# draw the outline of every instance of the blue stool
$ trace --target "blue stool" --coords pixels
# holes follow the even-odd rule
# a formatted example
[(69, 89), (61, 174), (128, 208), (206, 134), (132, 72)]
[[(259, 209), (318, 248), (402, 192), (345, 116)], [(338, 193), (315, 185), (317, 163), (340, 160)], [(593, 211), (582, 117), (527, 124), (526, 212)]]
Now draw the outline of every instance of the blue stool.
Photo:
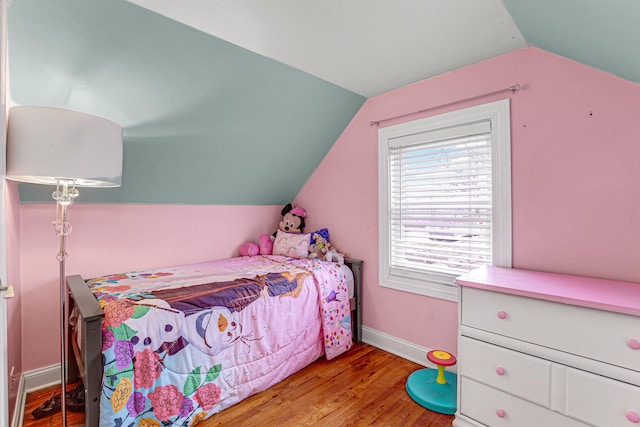
[(457, 375), (449, 372), (445, 372), (445, 367), (455, 365), (457, 361), (453, 355), (443, 350), (431, 350), (427, 355), (428, 360), (437, 365), (438, 369), (423, 369), (413, 372), (409, 377), (406, 384), (406, 389), (410, 397), (419, 404), (424, 407), (433, 411), (445, 414), (455, 414), (457, 407)]

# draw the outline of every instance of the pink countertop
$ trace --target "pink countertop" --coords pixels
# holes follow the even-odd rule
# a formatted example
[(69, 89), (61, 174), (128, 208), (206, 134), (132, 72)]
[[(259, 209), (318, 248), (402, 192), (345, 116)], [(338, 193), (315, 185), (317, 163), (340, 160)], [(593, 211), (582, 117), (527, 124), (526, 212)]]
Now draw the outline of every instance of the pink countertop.
[(458, 285), (494, 291), (598, 309), (640, 316), (640, 283), (626, 282), (525, 270), (494, 267), (482, 267), (461, 276), (455, 280)]

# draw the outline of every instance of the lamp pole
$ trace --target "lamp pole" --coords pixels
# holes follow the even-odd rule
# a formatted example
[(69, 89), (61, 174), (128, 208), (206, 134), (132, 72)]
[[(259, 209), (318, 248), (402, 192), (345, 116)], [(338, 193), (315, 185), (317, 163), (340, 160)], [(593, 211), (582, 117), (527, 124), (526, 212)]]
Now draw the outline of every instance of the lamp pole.
[(74, 180), (64, 180), (62, 179), (58, 181), (56, 190), (52, 195), (53, 199), (56, 200), (56, 219), (53, 223), (54, 229), (59, 238), (59, 251), (57, 258), (59, 262), (60, 300), (60, 317), (61, 331), (60, 335), (61, 341), (60, 347), (61, 361), (61, 383), (62, 387), (61, 396), (61, 406), (62, 426), (67, 427), (66, 399), (67, 377), (68, 373), (67, 362), (67, 327), (68, 315), (66, 308), (67, 290), (65, 277), (66, 273), (65, 269), (67, 256), (66, 249), (66, 236), (70, 234), (72, 229), (71, 224), (67, 220), (67, 208), (79, 194), (78, 190), (76, 189)]

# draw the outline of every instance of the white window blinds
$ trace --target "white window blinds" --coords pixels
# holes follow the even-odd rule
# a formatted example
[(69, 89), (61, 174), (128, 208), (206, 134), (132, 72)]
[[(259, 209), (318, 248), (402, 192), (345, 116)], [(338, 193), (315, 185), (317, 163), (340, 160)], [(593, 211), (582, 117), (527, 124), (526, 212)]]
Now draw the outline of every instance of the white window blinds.
[(390, 270), (399, 269), (398, 275), (405, 271), (426, 271), (447, 276), (460, 274), (482, 265), (490, 265), (492, 253), (492, 184), (491, 121), (473, 123), (397, 137), (389, 140), (389, 210)]

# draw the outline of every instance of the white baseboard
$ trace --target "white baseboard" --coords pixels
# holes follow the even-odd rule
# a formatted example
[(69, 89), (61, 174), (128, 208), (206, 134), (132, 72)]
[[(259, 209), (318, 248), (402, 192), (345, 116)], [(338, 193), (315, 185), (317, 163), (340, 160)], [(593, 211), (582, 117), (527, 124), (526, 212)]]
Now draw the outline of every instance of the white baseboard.
[(24, 376), (20, 374), (20, 378), (18, 383), (18, 387), (15, 405), (13, 418), (12, 423), (12, 427), (22, 427), (24, 415), (24, 411), (26, 403), (26, 396), (27, 394), (24, 387)]
[[(362, 341), (366, 343), (426, 367), (435, 368), (435, 366), (427, 360), (426, 355), (431, 349), (423, 347), (407, 341), (379, 331), (363, 326), (362, 329)], [(450, 371), (457, 372), (455, 366), (446, 368)]]
[(24, 387), (26, 392), (32, 392), (58, 384), (61, 382), (61, 364), (56, 364), (23, 373)]
[(22, 373), (20, 377), (17, 394), (16, 403), (12, 427), (22, 427), (27, 396), (28, 393), (55, 385), (61, 383), (61, 365), (57, 364)]

